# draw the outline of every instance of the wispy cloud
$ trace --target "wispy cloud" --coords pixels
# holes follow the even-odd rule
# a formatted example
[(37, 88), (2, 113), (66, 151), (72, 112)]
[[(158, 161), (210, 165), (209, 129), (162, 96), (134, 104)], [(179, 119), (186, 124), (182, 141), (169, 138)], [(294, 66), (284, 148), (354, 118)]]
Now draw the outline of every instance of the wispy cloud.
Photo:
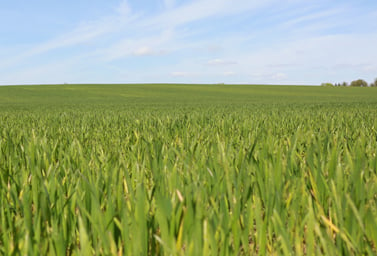
[(232, 71), (227, 71), (223, 73), (225, 76), (233, 76), (237, 74), (236, 72)]
[(133, 52), (134, 55), (139, 56), (149, 56), (158, 54), (158, 52), (154, 51), (154, 50), (147, 46), (143, 46), (139, 48), (138, 48), (134, 51)]
[(213, 59), (208, 61), (207, 64), (209, 65), (216, 66), (233, 65), (237, 64), (237, 62), (235, 61), (220, 59), (216, 58), (218, 59)]
[(107, 61), (113, 61), (119, 59), (126, 58), (132, 56), (144, 56), (163, 55), (168, 53), (172, 49), (167, 47), (172, 39), (174, 33), (170, 30), (166, 30), (156, 34), (144, 35), (135, 36), (131, 38), (127, 37), (120, 40), (114, 43), (97, 50), (96, 50), (95, 54), (101, 59)]
[[(300, 83), (319, 83), (323, 80), (347, 80), (354, 76), (372, 79), (376, 70), (375, 60), (377, 53), (374, 49), (377, 42), (377, 17), (374, 7), (367, 8), (356, 2), (337, 2), (292, 0), (284, 2), (273, 0), (260, 1), (240, 0), (234, 2), (227, 0), (189, 0), (185, 1), (161, 0), (153, 3), (157, 9), (143, 7), (146, 1), (122, 0), (111, 6), (111, 2), (101, 3), (109, 8), (96, 17), (88, 18), (44, 40), (36, 38), (27, 44), (15, 39), (12, 50), (1, 46), (0, 77), (5, 81), (45, 81), (48, 76), (52, 83), (55, 77), (47, 75), (43, 76), (43, 70), (63, 81), (64, 77), (83, 83), (94, 78), (123, 79), (142, 82), (146, 80), (167, 81), (212, 81), (217, 82), (219, 77), (227, 82), (234, 81)], [(80, 72), (74, 70), (86, 70)]]
[(320, 22), (324, 20), (338, 15), (344, 13), (344, 9), (343, 11), (342, 8), (336, 8), (328, 10), (313, 12), (311, 12), (308, 14), (295, 17), (286, 21), (279, 25), (281, 26), (289, 28), (293, 28), (301, 24), (306, 24), (314, 22)]
[(118, 6), (117, 5), (116, 12), (118, 13), (122, 16), (129, 16), (131, 14), (131, 10), (132, 11), (130, 6), (127, 0), (122, 0)]
[(165, 8), (170, 9), (174, 7), (176, 3), (176, 1), (174, 0), (163, 0), (163, 1)]
[(187, 77), (191, 77), (195, 75), (196, 74), (188, 72), (180, 71), (174, 71), (176, 72), (172, 72), (169, 74), (173, 77), (180, 77), (184, 78)]
[(175, 27), (180, 26), (197, 21), (207, 19), (213, 17), (223, 16), (227, 16), (238, 13), (242, 12), (244, 13), (257, 10), (259, 8), (269, 5), (277, 0), (255, 1), (239, 0), (237, 4), (227, 0), (193, 0), (195, 1), (190, 1), (185, 4), (170, 9), (158, 15), (151, 17), (143, 22), (142, 24), (149, 27), (152, 26), (164, 26), (162, 27), (170, 26)]
[(114, 10), (114, 14), (103, 17), (98, 18), (100, 19), (89, 21), (84, 21), (79, 24), (71, 31), (65, 32), (58, 36), (47, 41), (31, 47), (25, 51), (3, 62), (0, 66), (14, 65), (15, 64), (23, 61), (28, 58), (62, 48), (72, 47), (89, 43), (93, 43), (97, 39), (106, 35), (118, 32), (124, 28), (128, 24), (136, 19), (138, 15), (131, 15), (131, 9), (130, 9), (127, 1), (123, 0)]

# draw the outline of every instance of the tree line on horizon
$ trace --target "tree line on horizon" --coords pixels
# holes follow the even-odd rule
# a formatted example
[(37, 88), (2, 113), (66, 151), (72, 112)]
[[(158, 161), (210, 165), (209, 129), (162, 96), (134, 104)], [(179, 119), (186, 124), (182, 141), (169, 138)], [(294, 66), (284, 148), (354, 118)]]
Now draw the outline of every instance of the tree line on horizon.
[(345, 82), (339, 83), (322, 83), (321, 86), (339, 87), (341, 86), (344, 87), (377, 87), (377, 78), (370, 84), (368, 84), (365, 80), (361, 79), (355, 80), (350, 83)]

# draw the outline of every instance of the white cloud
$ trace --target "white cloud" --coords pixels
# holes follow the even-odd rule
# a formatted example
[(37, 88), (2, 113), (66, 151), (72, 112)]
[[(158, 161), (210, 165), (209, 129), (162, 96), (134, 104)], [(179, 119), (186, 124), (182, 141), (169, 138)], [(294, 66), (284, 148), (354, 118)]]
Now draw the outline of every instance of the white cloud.
[(176, 77), (187, 77), (191, 75), (187, 72), (177, 71), (176, 72), (172, 72), (171, 75), (171, 76)]
[(191, 1), (186, 4), (178, 6), (146, 20), (142, 24), (143, 26), (152, 27), (175, 27), (182, 26), (189, 23), (205, 19), (216, 16), (227, 16), (243, 12), (251, 14), (251, 12), (256, 10), (261, 7), (268, 6), (272, 3), (278, 0), (253, 1), (245, 0), (239, 0), (236, 5), (233, 1), (225, 0), (194, 0), (196, 1)]
[(7, 59), (3, 59), (2, 63), (0, 63), (0, 67), (6, 67), (14, 65), (18, 63), (21, 63), (30, 58), (34, 56), (40, 55), (56, 49), (68, 47), (77, 45), (82, 44), (106, 33), (106, 31), (102, 28), (98, 28), (94, 29), (90, 24), (85, 26), (81, 26), (73, 31), (59, 37), (38, 45), (18, 54)]
[[(51, 74), (59, 74), (52, 71), (53, 67), (71, 71), (86, 66), (88, 71), (93, 66), (98, 67), (112, 65), (121, 70), (125, 70), (131, 79), (143, 81), (143, 79), (164, 79), (162, 74), (171, 79), (211, 81), (215, 82), (219, 76), (227, 82), (235, 80), (265, 82), (303, 83), (307, 81), (321, 82), (331, 80), (343, 76), (345, 81), (351, 76), (363, 77), (367, 80), (377, 72), (375, 63), (377, 52), (373, 50), (377, 44), (377, 35), (370, 28), (377, 17), (374, 10), (355, 20), (349, 19), (351, 4), (326, 4), (312, 0), (305, 4), (299, 0), (292, 0), (285, 2), (274, 0), (261, 1), (237, 0), (236, 3), (228, 0), (193, 0), (189, 1), (159, 0), (159, 13), (146, 10), (131, 8), (128, 0), (122, 0), (112, 7), (112, 12), (91, 21), (83, 21), (70, 31), (61, 32), (60, 35), (27, 47), (16, 45), (9, 53), (1, 47), (0, 77), (4, 77), (5, 70), (14, 70), (13, 74), (24, 74), (26, 79), (37, 81), (42, 79), (44, 69)], [(219, 29), (215, 23), (219, 18), (226, 20)], [(356, 30), (353, 23), (366, 23), (360, 30)], [(160, 64), (152, 66), (156, 62), (142, 56), (151, 56)], [(63, 66), (57, 64), (63, 59), (76, 60), (64, 62)], [(145, 63), (143, 71), (136, 68)], [(41, 62), (45, 59), (49, 61), (48, 66)], [(109, 80), (113, 77), (112, 73), (108, 73)], [(133, 66), (133, 60), (139, 64)], [(80, 79), (86, 80), (83, 74)], [(344, 30), (336, 30), (339, 26)], [(15, 49), (23, 49), (16, 53)], [(89, 55), (90, 61), (85, 60)]]
[(50, 62), (39, 65), (29, 66), (21, 70), (13, 71), (1, 74), (0, 75), (3, 84), (28, 84), (39, 83), (39, 84), (72, 82), (72, 78), (76, 72), (80, 73), (80, 69), (78, 71), (75, 65), (78, 63), (82, 64), (82, 59), (78, 57), (64, 60), (57, 62)]
[(236, 75), (236, 72), (231, 71), (228, 71), (224, 72), (224, 75), (227, 76), (232, 76)]
[(176, 3), (176, 1), (174, 0), (163, 0), (165, 8), (170, 9), (174, 7)]
[(132, 53), (137, 56), (142, 56), (149, 55), (153, 54), (153, 51), (148, 47), (141, 47), (137, 49)]
[(102, 60), (107, 61), (112, 61), (124, 58), (131, 56), (143, 56), (164, 55), (169, 53), (173, 47), (168, 47), (174, 39), (174, 32), (170, 30), (165, 30), (159, 33), (146, 35), (136, 35), (132, 38), (125, 38), (96, 51), (96, 55)]
[(130, 9), (127, 8), (127, 1), (122, 1), (118, 8), (116, 9), (116, 13), (108, 16), (102, 17), (97, 20), (83, 22), (77, 25), (77, 27), (70, 31), (62, 34), (54, 38), (30, 47), (17, 55), (2, 60), (0, 67), (6, 67), (21, 63), (32, 57), (36, 56), (64, 48), (73, 47), (80, 45), (94, 43), (97, 39), (106, 35), (117, 33), (138, 17), (137, 15), (130, 15)]
[(237, 62), (228, 60), (220, 59), (214, 59), (210, 60), (206, 63), (209, 65), (215, 65), (219, 66), (224, 65), (232, 65), (237, 64)]
[(328, 10), (316, 12), (312, 12), (308, 14), (297, 17), (294, 17), (294, 18), (284, 22), (279, 26), (281, 26), (289, 28), (295, 27), (300, 24), (305, 23), (316, 21), (314, 22), (320, 22), (324, 20), (335, 16), (345, 11), (341, 8), (337, 8), (335, 9)]
[(285, 83), (302, 84), (319, 84), (324, 81), (349, 81), (361, 77), (369, 81), (373, 81), (373, 73), (367, 69), (373, 69), (373, 59), (377, 59), (377, 51), (371, 51), (377, 43), (377, 35), (367, 34), (362, 35), (344, 34), (345, 35), (316, 36), (307, 38), (297, 39), (293, 41), (279, 42), (263, 49), (246, 53), (240, 51), (234, 57), (238, 59), (238, 73), (249, 74), (253, 81), (268, 81), (272, 82), (281, 80)]
[(287, 79), (288, 77), (285, 73), (279, 72), (280, 73), (276, 73), (272, 75), (272, 79), (274, 80), (278, 80), (279, 81)]
[[(375, 64), (369, 64), (365, 66), (364, 65), (363, 70), (366, 72), (372, 72), (377, 74), (377, 65)], [(376, 76), (377, 78), (377, 75)]]
[(119, 14), (123, 16), (127, 16), (131, 14), (131, 8), (127, 0), (123, 0), (123, 2), (122, 0), (116, 9)]
[[(119, 34), (123, 31), (128, 32), (136, 31), (136, 36), (128, 37), (119, 39), (113, 43), (108, 47), (96, 50), (96, 54), (103, 53), (108, 56), (104, 58), (111, 60), (124, 57), (133, 54), (138, 56), (150, 54), (152, 52), (140, 49), (140, 43), (145, 45), (145, 41), (153, 42), (154, 45), (161, 45), (169, 43), (176, 46), (174, 40), (180, 36), (171, 34), (172, 28), (213, 16), (228, 15), (239, 12), (243, 12), (252, 10), (271, 2), (271, 0), (260, 3), (250, 3), (249, 1), (243, 0), (236, 5), (226, 0), (197, 0), (175, 7), (175, 0), (164, 0), (164, 4), (170, 8), (163, 13), (148, 17), (142, 17), (137, 14), (133, 14), (129, 4), (127, 0), (121, 0), (115, 10), (115, 12), (107, 16), (88, 22), (83, 22), (74, 29), (33, 47), (28, 50), (8, 59), (3, 59), (0, 67), (8, 66), (22, 62), (28, 58), (49, 52), (55, 50), (90, 43), (94, 43), (98, 38), (106, 36)], [(151, 35), (150, 30), (138, 39), (138, 35), (143, 31), (152, 29), (154, 31), (164, 31), (159, 35)], [(183, 35), (180, 29), (178, 34)], [(159, 50), (160, 54), (165, 50)]]

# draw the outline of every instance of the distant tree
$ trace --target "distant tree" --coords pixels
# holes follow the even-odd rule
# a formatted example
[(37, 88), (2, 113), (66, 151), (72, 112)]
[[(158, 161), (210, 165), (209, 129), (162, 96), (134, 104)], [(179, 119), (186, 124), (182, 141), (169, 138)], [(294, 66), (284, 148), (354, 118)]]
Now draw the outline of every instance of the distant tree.
[(353, 87), (367, 87), (368, 85), (369, 84), (365, 81), (361, 79), (356, 80), (352, 81), (350, 86)]
[(377, 87), (377, 77), (372, 84), (371, 82), (371, 87)]
[(331, 83), (322, 83), (321, 86), (328, 87), (332, 87), (335, 86)]
[(345, 87), (348, 86), (348, 83), (346, 82), (344, 82), (340, 85)]

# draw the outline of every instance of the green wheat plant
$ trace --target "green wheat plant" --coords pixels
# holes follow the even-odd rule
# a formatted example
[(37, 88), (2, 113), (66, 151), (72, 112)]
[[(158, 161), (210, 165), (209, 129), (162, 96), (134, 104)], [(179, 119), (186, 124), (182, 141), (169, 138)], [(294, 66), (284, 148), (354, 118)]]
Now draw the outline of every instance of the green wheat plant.
[(372, 88), (323, 88), (276, 86), (216, 85), (45, 85), (43, 86), (0, 87), (0, 255), (376, 255), (377, 250), (377, 91)]

